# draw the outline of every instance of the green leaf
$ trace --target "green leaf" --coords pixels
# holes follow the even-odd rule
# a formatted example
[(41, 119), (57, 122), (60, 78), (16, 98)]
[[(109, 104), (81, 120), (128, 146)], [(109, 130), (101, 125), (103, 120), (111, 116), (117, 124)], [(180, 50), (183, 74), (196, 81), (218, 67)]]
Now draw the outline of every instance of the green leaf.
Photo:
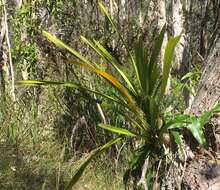
[[(98, 55), (102, 56), (101, 52), (99, 51), (92, 41), (88, 39), (83, 36), (81, 36), (81, 40), (94, 50)], [(95, 66), (100, 69), (100, 66), (99, 65), (95, 63)]]
[(214, 108), (210, 109), (214, 112), (212, 113), (219, 113), (220, 111), (220, 102), (218, 100), (218, 104), (217, 102), (216, 106), (214, 106)]
[(200, 145), (205, 146), (207, 145), (205, 137), (204, 132), (203, 133), (204, 126), (210, 119), (214, 113), (219, 113), (220, 111), (220, 104), (217, 104), (215, 107), (208, 111), (203, 113), (199, 118), (193, 118), (192, 120), (192, 124), (186, 126), (186, 128), (190, 130), (193, 135)]
[[(204, 125), (202, 121), (201, 123), (201, 118), (197, 118), (193, 116), (187, 115), (179, 115), (169, 121), (168, 121), (163, 130), (167, 129), (166, 128), (172, 131), (174, 129), (187, 128), (192, 134), (199, 144), (203, 146), (206, 146), (206, 141), (205, 136), (203, 131)], [(209, 117), (209, 115), (205, 114), (203, 119), (204, 119)]]
[(164, 25), (157, 39), (156, 40), (155, 45), (152, 52), (149, 63), (149, 72), (148, 74), (150, 79), (149, 88), (150, 94), (152, 94), (153, 90), (154, 89), (156, 84), (156, 80), (158, 77), (158, 72), (159, 74), (157, 63), (158, 58), (161, 51), (162, 43), (163, 45), (164, 36), (166, 29), (166, 25)]
[(166, 25), (164, 25), (157, 39), (156, 40), (151, 56), (149, 64), (150, 65), (149, 69), (150, 67), (150, 71), (152, 71), (154, 67), (157, 62), (158, 57), (161, 51), (162, 43), (163, 45), (164, 36), (166, 29)]
[(75, 173), (65, 189), (65, 190), (69, 190), (72, 189), (72, 188), (77, 182), (82, 175), (84, 171), (88, 165), (92, 160), (93, 159), (103, 153), (107, 149), (114, 144), (120, 141), (122, 139), (120, 138), (117, 138), (113, 139), (104, 145), (90, 152), (90, 153), (86, 160), (81, 164), (79, 168)]
[(70, 82), (63, 82), (51, 81), (47, 81), (29, 80), (23, 80), (21, 81), (16, 81), (16, 85), (34, 86), (42, 85), (43, 86), (49, 86), (53, 85), (57, 86), (66, 87), (74, 88), (80, 90), (84, 90), (95, 94), (103, 97), (107, 99), (122, 105), (125, 107), (127, 107), (127, 105), (123, 103), (124, 102), (120, 99), (117, 99), (111, 96), (104, 94), (104, 93), (93, 90), (86, 87), (84, 87), (79, 84), (74, 83)]
[(98, 149), (91, 151), (88, 157), (83, 163), (84, 164), (81, 164), (79, 168), (75, 173), (73, 176), (65, 189), (65, 190), (69, 190), (72, 189), (72, 188), (77, 182), (82, 175), (85, 169), (92, 160), (93, 159), (101, 153), (103, 152), (98, 148)]
[(151, 125), (152, 127), (155, 126), (156, 122), (156, 120), (158, 117), (158, 111), (157, 106), (155, 100), (155, 99), (150, 97), (149, 100), (149, 106), (150, 110), (149, 108), (150, 113)]
[(111, 131), (111, 132), (119, 134), (133, 137), (137, 136), (135, 133), (130, 131), (126, 129), (116, 127), (110, 126), (112, 125), (103, 124), (99, 124), (98, 126), (104, 129)]
[(171, 133), (174, 138), (176, 144), (180, 146), (182, 145), (182, 142), (181, 137), (179, 133), (180, 132), (175, 131), (171, 131)]
[(204, 112), (200, 117), (200, 124), (203, 126), (210, 120), (213, 115), (213, 114), (218, 113), (220, 113), (220, 103), (218, 104), (214, 107), (208, 111)]
[(82, 36), (81, 35), (81, 39), (87, 44), (99, 55), (111, 64), (122, 77), (127, 84), (129, 88), (135, 96), (137, 93), (135, 89), (134, 86), (128, 77), (125, 72), (123, 72), (119, 63), (116, 58), (111, 55), (98, 41), (94, 40), (95, 44), (89, 40)]
[(149, 80), (148, 63), (148, 54), (147, 50), (144, 46), (143, 41), (143, 37), (141, 36), (138, 41), (135, 48), (135, 62), (137, 69), (137, 74), (140, 81), (141, 88), (143, 92), (143, 94), (148, 95), (149, 87)]
[(88, 60), (87, 59), (87, 58), (83, 56), (78, 52), (69, 46), (59, 39), (54, 35), (51, 34), (51, 33), (44, 31), (43, 30), (43, 34), (46, 38), (57, 46), (61, 48), (65, 49), (75, 56), (79, 59), (87, 64), (92, 65), (92, 63)]
[(104, 150), (108, 148), (114, 144), (120, 141), (122, 138), (118, 137), (119, 138), (115, 138), (111, 140), (107, 143), (106, 144), (101, 146), (100, 149), (100, 150)]
[(161, 99), (163, 95), (164, 95), (167, 84), (167, 83), (169, 76), (171, 68), (172, 58), (173, 60), (174, 52), (175, 48), (181, 37), (182, 36), (178, 36), (176, 37), (172, 37), (168, 42), (165, 49), (164, 58), (163, 71), (162, 76), (162, 80), (160, 96)]
[(188, 73), (184, 75), (181, 79), (181, 81), (182, 81), (188, 78), (189, 79), (193, 77), (195, 75), (197, 75), (201, 73), (199, 72), (188, 72)]
[(175, 143), (179, 146), (181, 153), (184, 154), (183, 145), (182, 147), (183, 144), (181, 136), (179, 132), (175, 131), (171, 131), (171, 133), (174, 138)]
[(116, 58), (113, 57), (99, 42), (94, 40), (97, 47), (105, 58), (118, 72), (124, 80), (128, 86), (128, 87), (136, 97), (137, 95), (137, 90), (136, 90), (134, 85), (131, 81), (127, 75), (122, 69), (119, 63)]
[(119, 80), (110, 74), (95, 67), (84, 63), (82, 62), (74, 61), (69, 62), (72, 64), (79, 65), (79, 66), (84, 68), (94, 73), (95, 73), (105, 79), (121, 94), (123, 99), (126, 100), (127, 104), (130, 109), (136, 113), (141, 114), (142, 114), (140, 109), (141, 108), (137, 107), (135, 100), (131, 95), (126, 87), (121, 84), (121, 82), (119, 82)]
[(205, 146), (207, 145), (203, 130), (203, 126), (200, 123), (199, 119), (197, 118), (193, 118), (192, 121), (193, 122), (185, 127), (192, 133), (192, 134), (197, 141), (200, 145)]
[(183, 125), (180, 124), (190, 124), (192, 119), (192, 116), (188, 115), (178, 115), (176, 116), (172, 119), (167, 122), (165, 126), (165, 128), (170, 129), (181, 128)]
[[(103, 71), (92, 65), (88, 64), (85, 62), (72, 61), (70, 63), (78, 65), (87, 69), (101, 76), (105, 79), (117, 90), (121, 93), (122, 97), (123, 98), (127, 101), (128, 105), (125, 107), (128, 107), (137, 113), (140, 113), (140, 109), (136, 106), (135, 100), (133, 98), (130, 94), (127, 88), (125, 87), (113, 76), (104, 71)], [(26, 83), (26, 85), (42, 85), (53, 84), (55, 83), (50, 81), (28, 81), (23, 82), (19, 81), (18, 80), (17, 84)], [(77, 88), (77, 87), (79, 87), (72, 83), (61, 83), (62, 85), (69, 86)], [(62, 43), (57, 39), (56, 44), (57, 42)], [(57, 85), (58, 83), (59, 82), (55, 82)], [(126, 105), (125, 103), (122, 104)]]
[(138, 71), (136, 63), (132, 54), (130, 50), (121, 33), (117, 28), (116, 24), (113, 22), (112, 18), (104, 4), (100, 1), (99, 2), (99, 6), (104, 15), (105, 15), (111, 24), (113, 28), (118, 35), (120, 39), (121, 40), (123, 45), (125, 48), (132, 63), (137, 77), (140, 87), (141, 86), (140, 79), (138, 73)]
[(202, 127), (203, 126), (204, 128), (204, 126), (211, 118), (213, 114), (213, 112), (212, 111), (209, 111), (205, 112), (201, 115), (199, 119), (200, 119), (200, 123)]

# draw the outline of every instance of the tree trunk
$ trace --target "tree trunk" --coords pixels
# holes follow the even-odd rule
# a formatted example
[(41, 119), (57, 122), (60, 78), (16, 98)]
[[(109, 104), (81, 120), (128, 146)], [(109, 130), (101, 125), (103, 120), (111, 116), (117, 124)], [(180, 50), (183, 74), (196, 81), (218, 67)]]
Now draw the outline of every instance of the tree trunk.
[(205, 68), (204, 68), (200, 82), (198, 86), (197, 92), (191, 108), (191, 113), (193, 113), (197, 115), (204, 111), (206, 111), (215, 105), (220, 99), (220, 52), (219, 54), (220, 48), (220, 38), (218, 38), (218, 39), (214, 46), (213, 47), (211, 52), (206, 61)]
[(12, 60), (11, 50), (11, 46), (9, 33), (8, 20), (8, 14), (6, 5), (5, 0), (1, 0), (2, 5), (1, 10), (1, 27), (2, 27), (0, 32), (0, 53), (1, 51), (0, 57), (1, 55), (0, 62), (0, 82), (3, 86), (2, 91), (4, 91), (7, 89), (9, 94), (10, 94), (13, 101), (15, 101), (15, 89), (14, 72)]
[[(209, 144), (209, 149), (200, 149), (200, 152), (197, 152), (195, 157), (188, 165), (185, 174), (184, 180), (187, 185), (189, 189), (210, 190), (219, 190), (220, 186), (220, 141), (220, 137), (219, 126), (220, 122), (219, 118), (213, 118), (211, 124), (207, 124), (205, 128), (206, 137)], [(214, 45), (209, 56), (208, 56), (204, 70), (197, 90), (197, 94), (193, 102), (191, 109), (192, 114), (199, 115), (203, 112), (208, 110), (214, 106), (219, 102), (220, 98), (220, 44), (220, 37)]]
[[(158, 29), (161, 30), (163, 26), (167, 23), (166, 14), (166, 5), (165, 0), (160, 0), (162, 1), (158, 1)], [(164, 53), (165, 51), (165, 47), (167, 43), (167, 33), (165, 33), (164, 38), (163, 45), (162, 43), (161, 59), (161, 65), (163, 62)]]
[[(209, 8), (210, 5), (209, 0), (206, 0), (206, 3), (204, 8), (202, 4), (201, 7), (201, 12), (203, 8), (205, 10), (204, 15), (201, 22), (200, 38), (200, 47), (199, 52), (202, 57), (205, 57), (206, 53), (207, 45), (207, 24), (208, 20)], [(204, 3), (205, 2), (201, 3), (204, 4)]]
[[(182, 35), (180, 41), (177, 45), (175, 49), (175, 64), (174, 66), (177, 70), (180, 77), (182, 77), (187, 73), (189, 72), (190, 62), (189, 43), (189, 37), (188, 33), (189, 33), (190, 5), (192, 2), (188, 3), (190, 2), (185, 1), (185, 13), (186, 11), (188, 16), (184, 15), (184, 10), (183, 5), (180, 0), (173, 0), (172, 3), (172, 8), (173, 26), (173, 30), (174, 34), (172, 35), (176, 36), (181, 34)], [(183, 93), (185, 104), (188, 108), (190, 106), (192, 102), (192, 98), (190, 93), (188, 89), (184, 87)], [(190, 82), (186, 82), (189, 84), (190, 86)]]
[(172, 1), (173, 15), (173, 26), (174, 36), (176, 36), (182, 34), (182, 36), (179, 43), (178, 44), (175, 49), (176, 60), (175, 62), (178, 68), (179, 68), (182, 62), (184, 49), (186, 43), (185, 36), (184, 20), (185, 20), (183, 13), (183, 9), (182, 4), (180, 0), (174, 0)]

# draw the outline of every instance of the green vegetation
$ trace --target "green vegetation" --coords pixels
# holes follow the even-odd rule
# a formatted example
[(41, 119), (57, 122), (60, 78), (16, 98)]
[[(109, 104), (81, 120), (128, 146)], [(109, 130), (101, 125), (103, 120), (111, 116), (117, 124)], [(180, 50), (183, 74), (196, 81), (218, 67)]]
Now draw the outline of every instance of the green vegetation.
[[(165, 93), (170, 72), (175, 47), (181, 36), (171, 38), (166, 45), (163, 61), (162, 70), (157, 63), (164, 37), (166, 27), (164, 26), (156, 40), (151, 53), (144, 45), (142, 37), (139, 38), (134, 50), (134, 56), (130, 47), (126, 43), (103, 3), (99, 3), (100, 8), (107, 18), (118, 35), (126, 50), (130, 61), (133, 66), (134, 74), (132, 77), (125, 73), (117, 60), (117, 58), (113, 56), (96, 40), (89, 40), (82, 36), (81, 39), (105, 61), (114, 67), (115, 71), (123, 81), (121, 82), (114, 76), (105, 71), (106, 69), (101, 69), (102, 65), (94, 61), (89, 60), (78, 52), (70, 47), (50, 33), (43, 31), (44, 36), (59, 47), (65, 49), (75, 56), (79, 60), (67, 61), (71, 64), (77, 65), (104, 78), (118, 93), (113, 96), (70, 82), (40, 81), (27, 80), (25, 81), (18, 81), (18, 84), (35, 85), (57, 85), (75, 88), (79, 90), (85, 90), (89, 92), (94, 93), (108, 99), (114, 103), (121, 105), (120, 113), (124, 118), (129, 120), (131, 124), (130, 128), (119, 127), (106, 124), (99, 124), (98, 126), (113, 133), (120, 135), (111, 140), (106, 144), (97, 149), (93, 150), (76, 172), (66, 188), (71, 189), (79, 179), (87, 166), (94, 158), (102, 153), (111, 146), (123, 140), (124, 136), (134, 138), (138, 141), (140, 141), (138, 146), (132, 156), (132, 161), (129, 169), (125, 172), (124, 181), (125, 185), (127, 185), (128, 180), (132, 173), (140, 174), (142, 166), (144, 165), (145, 160), (149, 158), (151, 165), (150, 171), (147, 176), (149, 188), (153, 188), (155, 174), (154, 167), (155, 169), (158, 161), (165, 158), (165, 149), (170, 147), (175, 143), (181, 147), (181, 141), (180, 130), (184, 128), (188, 129), (201, 146), (206, 146), (206, 140), (203, 131), (203, 127), (213, 114), (220, 111), (219, 105), (208, 112), (206, 112), (199, 118), (188, 115), (175, 115), (170, 118), (166, 116), (166, 107), (162, 104), (166, 98)], [(167, 164), (162, 162), (162, 165)], [(187, 74), (185, 78), (189, 76)]]
[[(209, 144), (204, 132), (205, 126), (212, 116), (220, 113), (220, 104), (198, 116), (187, 114), (185, 99), (182, 91), (186, 91), (192, 96), (196, 96), (195, 91), (201, 76), (202, 66), (196, 63), (188, 68), (189, 72), (179, 74), (172, 66), (175, 61), (175, 51), (183, 36), (173, 36), (170, 22), (159, 29), (156, 21), (143, 12), (149, 5), (143, 2), (134, 6), (137, 10), (129, 13), (129, 9), (110, 2), (105, 4), (101, 1), (50, 1), (40, 0), (24, 2), (22, 6), (15, 9), (9, 4), (3, 4), (8, 12), (9, 35), (12, 48), (7, 50), (7, 42), (0, 44), (0, 75), (0, 189), (17, 190), (30, 189), (55, 190), (71, 189), (84, 190), (89, 189), (100, 190), (143, 189), (152, 189), (159, 188), (164, 182), (168, 169), (176, 159), (184, 160), (186, 155), (184, 133), (188, 135), (195, 140), (196, 147), (208, 148)], [(16, 101), (11, 97), (11, 71), (6, 67), (8, 62), (7, 57), (9, 50), (12, 54), (12, 60), (15, 72), (16, 86)], [(194, 35), (192, 39), (193, 43), (191, 52), (195, 55), (198, 36)], [(123, 17), (124, 11), (128, 11), (128, 18)], [(169, 38), (165, 45), (163, 44), (167, 34)], [(133, 5), (129, 0), (128, 7)], [(167, 9), (171, 6), (168, 2)], [(85, 8), (89, 16), (85, 14)], [(200, 10), (196, 9), (196, 15)], [(0, 9), (3, 5), (1, 0)], [(142, 23), (147, 23), (147, 27)]]

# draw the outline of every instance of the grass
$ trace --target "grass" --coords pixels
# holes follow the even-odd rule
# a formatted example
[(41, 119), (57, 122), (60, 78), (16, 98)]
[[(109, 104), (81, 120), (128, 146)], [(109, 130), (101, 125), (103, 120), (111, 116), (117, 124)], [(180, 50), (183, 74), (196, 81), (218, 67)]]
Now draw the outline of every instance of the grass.
[(74, 189), (81, 190), (123, 190), (124, 188), (123, 184), (122, 183), (123, 179), (122, 178), (123, 174), (122, 171), (113, 171), (114, 166), (109, 164), (110, 165), (105, 165), (107, 164), (102, 162), (102, 164), (97, 165), (97, 163), (93, 163), (89, 168), (87, 168), (84, 174), (74, 188)]
[[(0, 148), (0, 189), (9, 190), (19, 190), (42, 189), (43, 187), (48, 190), (53, 189), (62, 190), (71, 176), (79, 161), (59, 161), (59, 154), (57, 154), (57, 147), (54, 147), (54, 149), (49, 149), (46, 153), (44, 149), (44, 154), (40, 156), (37, 153), (31, 152), (22, 155), (22, 149), (23, 148), (19, 147), (19, 152), (17, 155), (15, 148), (9, 145), (7, 146), (2, 144)], [(107, 165), (100, 160), (95, 161), (85, 172), (85, 175), (81, 178), (79, 182), (74, 189), (81, 190), (116, 190), (123, 189), (122, 178), (122, 171), (121, 173), (113, 171), (114, 165)]]
[[(80, 152), (76, 154), (69, 146), (69, 137), (64, 134), (61, 141), (57, 136), (58, 131), (57, 127), (64, 127), (62, 122), (59, 126), (57, 122), (61, 116), (66, 113), (65, 107), (61, 108), (59, 103), (54, 95), (54, 91), (44, 89), (40, 95), (40, 103), (36, 101), (35, 89), (29, 90), (27, 94), (23, 94), (15, 104), (7, 97), (4, 101), (0, 101), (0, 190), (42, 190), (62, 190), (66, 186), (75, 170), (86, 153)], [(114, 172), (114, 164), (106, 166), (106, 162), (102, 162), (102, 158), (98, 158), (86, 171), (79, 184), (74, 189), (95, 189), (99, 190), (110, 189), (123, 189), (122, 180), (122, 171)], [(62, 91), (56, 92), (62, 95)]]

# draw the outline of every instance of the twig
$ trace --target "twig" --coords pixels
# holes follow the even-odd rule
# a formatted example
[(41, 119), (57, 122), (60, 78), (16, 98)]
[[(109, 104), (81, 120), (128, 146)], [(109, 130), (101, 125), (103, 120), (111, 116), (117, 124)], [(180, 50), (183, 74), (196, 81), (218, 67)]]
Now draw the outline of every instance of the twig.
[[(97, 145), (97, 142), (95, 137), (94, 136), (94, 135), (91, 130), (86, 120), (86, 118), (84, 121), (86, 129), (87, 129), (88, 133), (88, 135), (89, 133), (94, 143)], [(89, 111), (87, 110), (88, 115), (89, 113)]]
[(80, 123), (81, 125), (85, 118), (83, 115), (82, 117), (78, 119), (76, 123), (72, 129), (70, 140), (70, 146), (73, 150), (74, 146), (73, 148), (73, 142), (74, 136), (78, 127), (80, 126)]
[(160, 159), (157, 169), (157, 171), (154, 183), (153, 188), (153, 190), (157, 190), (158, 188), (158, 182), (159, 170), (161, 166), (162, 160), (163, 159)]
[(2, 19), (1, 24), (0, 38), (0, 51), (3, 45), (3, 41), (5, 34), (5, 28), (4, 19)]
[(145, 179), (148, 167), (149, 159), (149, 158), (148, 156), (145, 160), (144, 164), (142, 168), (142, 174), (140, 179), (137, 185), (138, 186), (140, 186), (142, 184), (144, 186), (144, 190), (148, 190), (148, 188), (147, 184), (146, 179)]
[(120, 155), (122, 151), (122, 150), (126, 144), (128, 142), (124, 142), (118, 151), (117, 157), (116, 160), (116, 170), (118, 167), (118, 162)]
[(180, 183), (181, 183), (185, 174), (186, 167), (187, 163), (187, 155), (184, 149), (183, 148), (184, 158), (184, 163), (182, 171), (182, 174), (180, 178)]
[[(98, 110), (99, 113), (101, 117), (104, 124), (108, 123), (106, 121), (106, 120), (103, 110), (100, 104), (98, 103), (96, 103)], [(97, 98), (95, 94), (94, 93), (94, 98), (96, 101)], [(90, 88), (93, 89), (92, 85), (90, 83)]]

